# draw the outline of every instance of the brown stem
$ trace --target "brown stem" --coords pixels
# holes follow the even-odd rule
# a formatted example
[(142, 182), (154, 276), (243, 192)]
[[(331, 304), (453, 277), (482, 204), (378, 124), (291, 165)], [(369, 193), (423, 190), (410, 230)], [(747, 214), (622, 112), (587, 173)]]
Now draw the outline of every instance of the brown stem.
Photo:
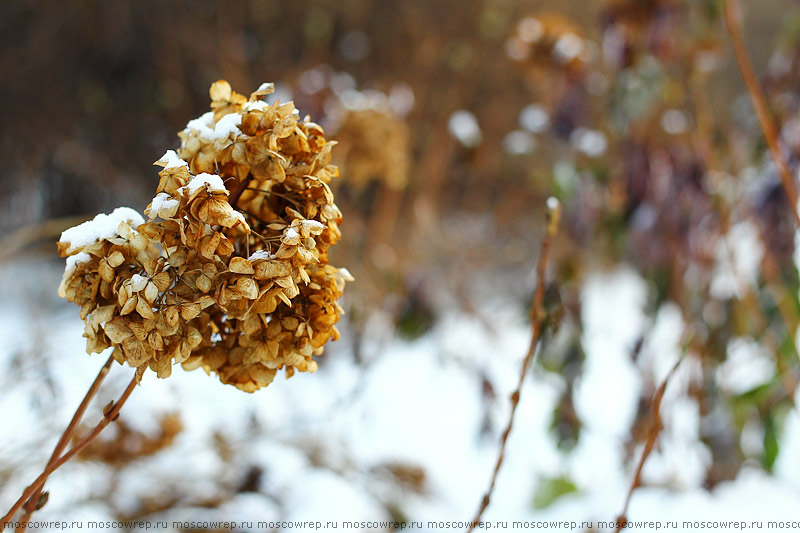
[(291, 203), (296, 207), (300, 207), (299, 202), (295, 199), (291, 198), (288, 194), (284, 194), (276, 192), (271, 190), (269, 191), (254, 187), (245, 187), (244, 190), (256, 191), (269, 196), (275, 196), (283, 199)]
[(621, 529), (625, 527), (627, 523), (627, 512), (632, 496), (635, 491), (641, 484), (641, 476), (644, 465), (646, 461), (653, 449), (658, 436), (663, 428), (663, 424), (660, 412), (660, 406), (669, 380), (677, 369), (684, 357), (680, 357), (677, 362), (673, 366), (655, 393), (652, 404), (652, 409), (653, 425), (650, 429), (646, 443), (625, 501), (623, 509), (617, 520), (617, 524), (616, 533), (620, 533)]
[[(62, 434), (53, 451), (47, 464), (48, 467), (57, 460), (64, 450), (81, 420), (89, 404), (98, 391), (100, 386), (107, 375), (114, 360), (111, 355), (103, 366), (81, 402), (75, 412), (68, 426)], [(20, 527), (16, 528), (17, 533), (21, 533), (25, 531), (27, 527), (27, 523), (32, 515), (39, 507), (39, 503), (42, 487), (34, 492), (24, 506), (24, 514), (20, 522)]]
[(100, 433), (108, 424), (116, 419), (120, 411), (139, 381), (139, 376), (137, 372), (125, 390), (96, 426), (91, 431), (64, 454), (56, 460), (48, 464), (44, 471), (25, 490), (22, 495), (7, 513), (0, 521), (0, 531), (3, 531), (14, 515), (31, 497), (36, 491), (40, 490), (50, 475), (61, 466), (84, 449), (95, 440)]
[[(769, 326), (769, 322), (759, 300), (758, 291), (741, 278), (740, 272), (734, 271), (734, 278), (744, 306), (748, 311), (747, 316), (750, 322), (754, 336), (761, 336), (768, 349), (775, 357), (783, 387), (793, 407), (798, 409), (794, 398), (794, 391), (797, 385), (785, 370), (785, 363), (780, 356), (780, 340)], [(695, 141), (706, 164), (714, 191), (722, 191), (724, 187), (721, 178), (723, 166), (720, 157), (707, 140), (713, 138), (713, 118), (709, 110), (709, 104), (704, 90), (700, 90), (704, 80), (695, 79), (691, 85), (697, 119), (697, 135)], [(768, 288), (778, 308), (781, 319), (787, 332), (796, 329), (796, 312), (782, 302), (789, 301), (785, 296), (785, 291), (779, 291), (782, 287), (777, 270), (775, 254), (768, 244), (766, 229), (749, 203), (745, 202), (743, 208), (745, 217), (751, 219), (759, 231), (760, 238), (764, 246), (763, 273)], [(718, 192), (715, 204), (720, 216), (721, 233), (728, 236), (731, 226), (732, 214), (722, 193)], [(735, 258), (728, 239), (722, 239), (730, 265), (735, 265)], [(792, 348), (796, 356), (800, 358), (796, 343), (792, 342)]]
[(378, 245), (392, 242), (392, 236), (395, 229), (403, 198), (403, 191), (388, 186), (383, 184), (380, 189), (377, 208), (375, 209), (372, 219), (369, 223), (371, 230), (367, 236), (368, 242), (368, 249), (373, 249)]
[(505, 449), (513, 424), (515, 413), (520, 399), (522, 385), (536, 353), (536, 349), (542, 334), (546, 314), (543, 306), (545, 287), (545, 277), (549, 254), (552, 241), (557, 232), (560, 215), (560, 207), (556, 200), (553, 198), (548, 201), (548, 223), (547, 232), (543, 238), (541, 251), (537, 269), (537, 285), (533, 297), (531, 313), (532, 332), (531, 341), (521, 369), (516, 390), (511, 394), (511, 410), (506, 427), (502, 435), (499, 453), (492, 475), (489, 487), (482, 499), (480, 506), (466, 533), (471, 533), (480, 522), (484, 512), (488, 508), (505, 455)]
[(246, 190), (248, 185), (253, 178), (252, 174), (248, 174), (246, 178), (240, 183), (238, 188), (234, 191), (233, 191), (228, 200), (230, 205), (235, 208), (242, 193)]
[(789, 166), (779, 146), (777, 128), (773, 119), (769, 112), (765, 97), (754, 70), (744, 41), (740, 19), (740, 13), (736, 0), (724, 0), (724, 8), (726, 27), (730, 37), (739, 68), (750, 96), (775, 164), (778, 168), (780, 178), (791, 207), (796, 223), (800, 228), (800, 214), (798, 214), (798, 193)]

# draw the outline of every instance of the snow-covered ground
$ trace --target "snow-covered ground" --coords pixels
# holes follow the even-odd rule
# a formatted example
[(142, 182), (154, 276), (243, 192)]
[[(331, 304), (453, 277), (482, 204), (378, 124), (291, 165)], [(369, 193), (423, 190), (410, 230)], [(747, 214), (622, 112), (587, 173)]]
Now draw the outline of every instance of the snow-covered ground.
[[(340, 342), (330, 345), (317, 374), (280, 379), (256, 394), (246, 394), (202, 373), (177, 371), (164, 381), (148, 373), (123, 410), (121, 419), (136, 429), (153, 435), (163, 414), (178, 412), (184, 428), (171, 447), (116, 471), (100, 463), (73, 461), (51, 476), (49, 504), (34, 517), (39, 521), (87, 521), (113, 521), (120, 514), (135, 515), (143, 503), (178, 498), (170, 510), (146, 516), (145, 520), (173, 520), (257, 522), (330, 521), (367, 523), (364, 530), (382, 530), (374, 521), (408, 520), (416, 531), (460, 530), (443, 523), (470, 521), (488, 484), (530, 332), (523, 313), (514, 307), (491, 301), (486, 308), (498, 330), (467, 314), (444, 315), (432, 332), (413, 342), (390, 339), (388, 322), (376, 313), (367, 331), (376, 332), (363, 349), (369, 363), (356, 366), (346, 325)], [(621, 511), (641, 449), (630, 458), (624, 452), (642, 390), (654, 391), (680, 356), (684, 325), (678, 309), (666, 304), (652, 320), (645, 315), (647, 283), (628, 267), (587, 277), (581, 291), (585, 364), (572, 398), (583, 429), (574, 450), (560, 450), (550, 429), (554, 409), (566, 384), (563, 377), (537, 367), (525, 381), (504, 464), (485, 520), (497, 529), (571, 531), (588, 520), (600, 531), (599, 521), (613, 521)], [(57, 263), (31, 259), (0, 266), (0, 414), (0, 506), (4, 512), (42, 468), (57, 437), (106, 356), (86, 356), (78, 310), (54, 297), (60, 274)], [(670, 381), (661, 407), (665, 428), (644, 470), (644, 486), (633, 495), (628, 514), (630, 521), (660, 521), (661, 529), (734, 531), (712, 521), (763, 521), (763, 530), (789, 531), (797, 528), (767, 528), (767, 521), (800, 521), (800, 416), (791, 413), (783, 431), (774, 475), (768, 475), (755, 464), (709, 493), (700, 486), (712, 455), (700, 441), (700, 408), (686, 393), (700, 369), (689, 352)], [(751, 372), (729, 364), (719, 370), (730, 387), (750, 386), (763, 378), (763, 356), (749, 339), (740, 339), (730, 358)], [(534, 495), (544, 482), (566, 478), (578, 489), (540, 510), (533, 507)], [(97, 405), (103, 405), (120, 392), (132, 371), (116, 365)], [(635, 364), (630, 355), (633, 345), (646, 327), (650, 332)], [(235, 491), (247, 472), (263, 472), (248, 491)], [(424, 477), (403, 485), (391, 472), (424, 472)], [(653, 523), (625, 531), (653, 531)], [(487, 400), (484, 378), (496, 393)], [(204, 500), (222, 502), (214, 508), (201, 505)], [(284, 523), (279, 529), (307, 530)], [(229, 452), (222, 458), (220, 441)], [(96, 409), (86, 416), (96, 421)]]

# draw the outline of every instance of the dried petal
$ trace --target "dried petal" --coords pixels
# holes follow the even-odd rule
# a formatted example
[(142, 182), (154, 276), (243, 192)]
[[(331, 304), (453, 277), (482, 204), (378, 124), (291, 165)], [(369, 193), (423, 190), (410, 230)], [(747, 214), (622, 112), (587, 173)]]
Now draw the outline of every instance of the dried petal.
[(242, 274), (254, 274), (255, 272), (251, 263), (247, 259), (240, 257), (232, 257), (229, 266), (230, 271), (235, 273)]

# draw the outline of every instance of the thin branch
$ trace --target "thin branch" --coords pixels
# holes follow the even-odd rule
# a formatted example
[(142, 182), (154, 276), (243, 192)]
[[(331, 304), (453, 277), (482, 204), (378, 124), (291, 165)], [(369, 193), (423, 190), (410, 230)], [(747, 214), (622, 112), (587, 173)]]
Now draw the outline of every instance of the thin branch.
[(732, 44), (739, 68), (752, 101), (762, 129), (780, 177), (784, 190), (791, 205), (791, 209), (798, 227), (800, 227), (800, 214), (798, 214), (798, 193), (788, 164), (780, 149), (777, 128), (773, 119), (769, 112), (765, 96), (757, 78), (744, 41), (741, 23), (741, 15), (736, 0), (724, 0), (724, 10), (726, 26)]
[(480, 506), (466, 533), (471, 533), (480, 522), (484, 512), (488, 508), (505, 455), (505, 450), (510, 433), (512, 429), (515, 413), (519, 403), (523, 383), (536, 353), (536, 349), (542, 335), (546, 314), (543, 306), (545, 287), (545, 277), (551, 244), (557, 232), (560, 215), (560, 206), (556, 198), (550, 198), (547, 203), (548, 223), (547, 231), (543, 239), (537, 270), (537, 285), (533, 297), (531, 313), (532, 332), (531, 341), (521, 369), (519, 379), (516, 390), (511, 394), (511, 410), (506, 428), (502, 435), (499, 453), (492, 475), (489, 487), (482, 499)]
[(22, 495), (7, 513), (0, 521), (0, 531), (3, 531), (16, 513), (30, 499), (34, 492), (39, 491), (50, 475), (61, 466), (92, 443), (106, 426), (117, 418), (122, 408), (141, 378), (137, 372), (119, 398), (104, 415), (100, 421), (87, 435), (80, 440), (68, 451), (54, 462), (50, 463), (32, 484), (28, 486)]
[(287, 194), (280, 193), (270, 190), (269, 191), (258, 188), (252, 187), (247, 187), (243, 190), (246, 190), (260, 192), (267, 196), (275, 196), (283, 199), (291, 203), (296, 207), (301, 207), (298, 201)]
[[(55, 447), (47, 464), (48, 467), (59, 458), (70, 441), (75, 430), (82, 419), (89, 404), (96, 394), (109, 371), (114, 359), (111, 355), (103, 366), (81, 402), (75, 412), (69, 424), (61, 436)], [(33, 513), (40, 508), (39, 500), (40, 501), (42, 486), (34, 492), (27, 502), (24, 507), (25, 512), (22, 518), (20, 526), (16, 529), (17, 533), (21, 533), (25, 531), (27, 527), (27, 523)]]
[[(652, 416), (653, 424), (649, 432), (642, 455), (640, 459), (631, 485), (627, 494), (623, 509), (617, 520), (617, 526), (616, 533), (620, 533), (621, 529), (625, 527), (627, 523), (627, 513), (632, 496), (635, 491), (641, 484), (641, 476), (644, 465), (653, 450), (656, 441), (663, 427), (663, 423), (660, 412), (660, 407), (668, 382), (677, 369), (685, 354), (685, 348), (684, 351), (666, 376), (654, 395), (652, 403)], [(684, 344), (688, 349), (688, 341)]]
[[(732, 213), (722, 192), (725, 186), (721, 177), (724, 167), (716, 150), (707, 140), (713, 138), (713, 116), (708, 110), (710, 106), (705, 91), (699, 86), (704, 85), (704, 78), (692, 80), (691, 87), (697, 119), (697, 134), (694, 140), (709, 170), (709, 176), (717, 197), (714, 204), (720, 215), (721, 234), (726, 236), (730, 234)], [(729, 239), (724, 238), (722, 242), (726, 250), (727, 259), (732, 267), (736, 286), (743, 304), (748, 311), (747, 315), (752, 328), (753, 336), (761, 339), (775, 358), (782, 384), (793, 407), (799, 409), (794, 399), (795, 382), (787, 376), (785, 363), (780, 356), (780, 341), (773, 329), (768, 327), (769, 321), (761, 305), (758, 292), (753, 286), (745, 282), (737, 268), (734, 253)], [(746, 219), (752, 220), (758, 230), (764, 249), (764, 253), (762, 273), (766, 281), (766, 285), (778, 309), (780, 317), (787, 332), (796, 329), (797, 317), (796, 311), (784, 303), (787, 299), (776, 266), (776, 258), (767, 238), (767, 230), (749, 202), (742, 202), (742, 209)], [(799, 358), (797, 343), (790, 342), (794, 354)]]
[(241, 182), (236, 190), (232, 192), (228, 200), (230, 205), (235, 208), (241, 195), (247, 187), (250, 182), (253, 178), (252, 174), (248, 174), (246, 178)]

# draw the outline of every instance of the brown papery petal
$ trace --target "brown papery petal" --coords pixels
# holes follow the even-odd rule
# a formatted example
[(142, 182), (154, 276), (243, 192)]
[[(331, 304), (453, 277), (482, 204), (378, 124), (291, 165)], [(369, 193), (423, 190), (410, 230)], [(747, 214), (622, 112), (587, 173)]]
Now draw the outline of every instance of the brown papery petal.
[(247, 259), (240, 257), (233, 257), (229, 263), (229, 267), (230, 271), (235, 273), (242, 274), (254, 274), (255, 271), (251, 263)]

